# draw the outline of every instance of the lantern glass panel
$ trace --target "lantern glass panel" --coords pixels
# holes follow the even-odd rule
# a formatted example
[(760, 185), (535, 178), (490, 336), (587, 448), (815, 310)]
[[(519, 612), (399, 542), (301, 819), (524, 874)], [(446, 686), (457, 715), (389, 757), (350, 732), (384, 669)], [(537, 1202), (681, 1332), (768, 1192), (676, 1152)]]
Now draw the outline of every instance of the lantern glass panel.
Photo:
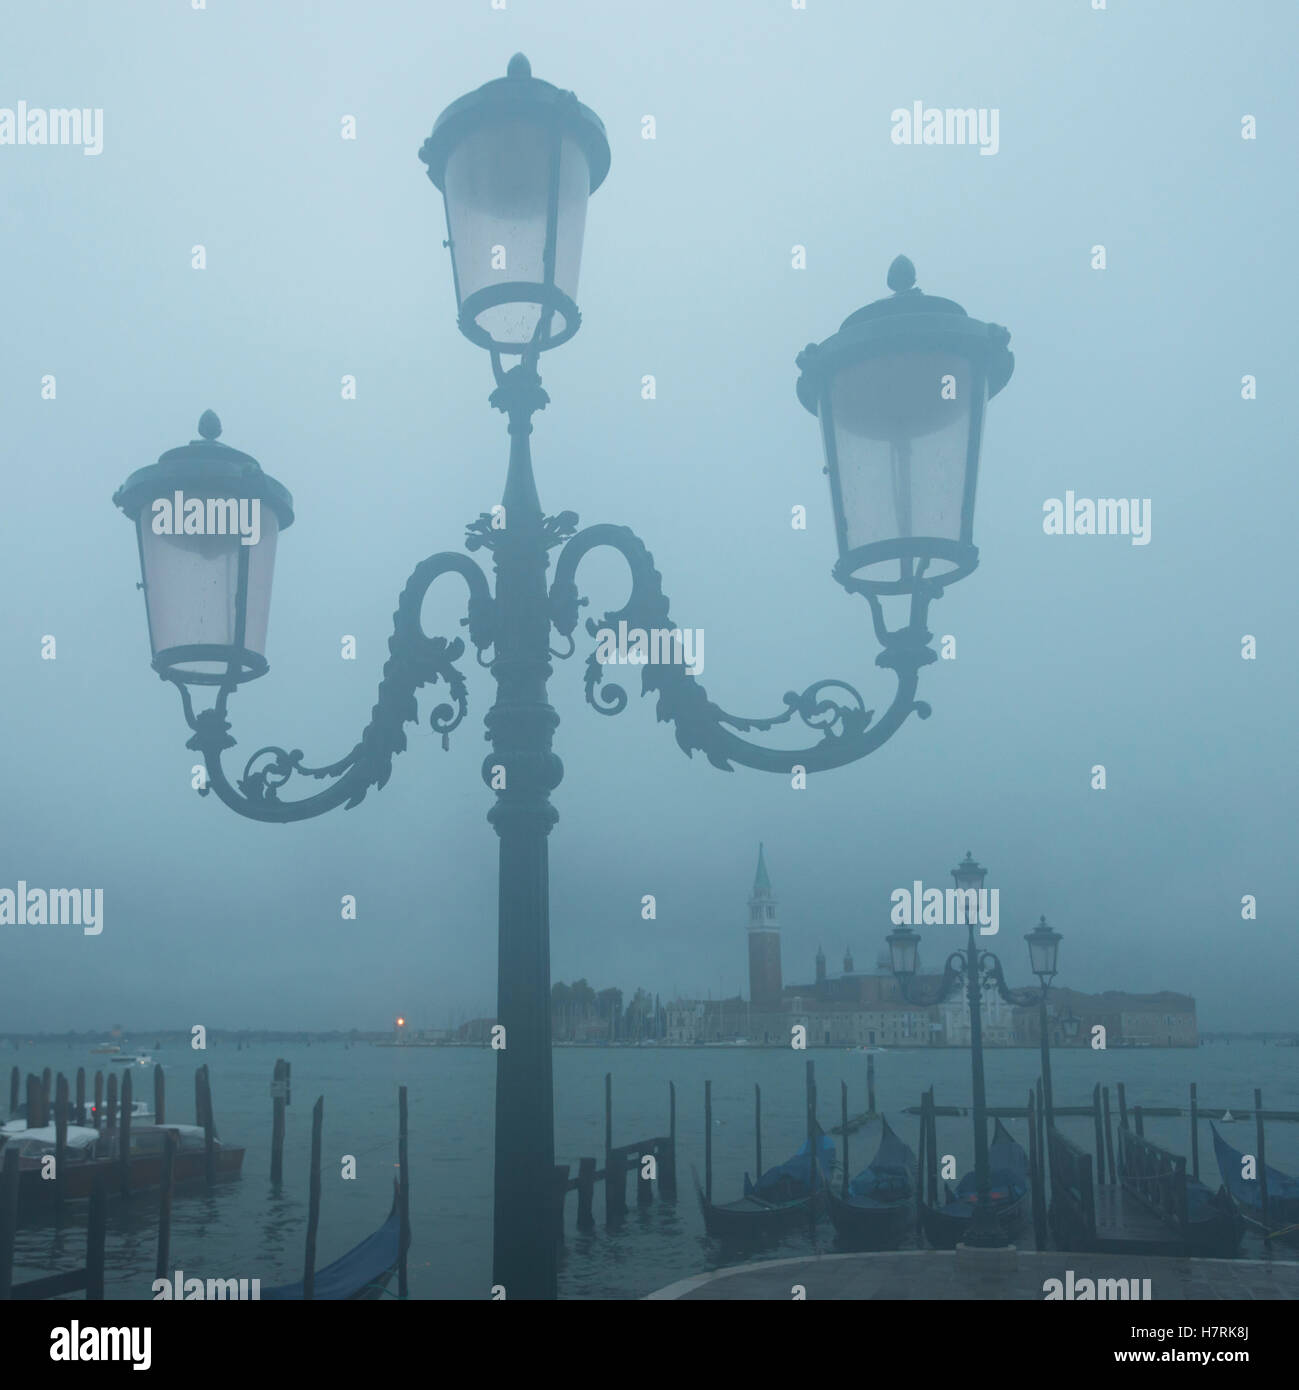
[[(474, 294), (507, 283), (554, 286), (575, 301), (590, 186), (589, 165), (578, 143), (541, 123), (518, 120), (481, 126), (467, 134), (447, 157), (445, 177), (447, 220), (461, 309)], [(472, 309), (475, 322), (500, 348), (521, 350), (535, 339), (550, 337), (552, 310), (529, 299), (513, 299), (504, 303)], [(559, 158), (552, 269), (546, 263), (555, 159)]]
[[(264, 658), (278, 523), (272, 507), (261, 506), (260, 537), (256, 545), (244, 546), (239, 535), (160, 535), (152, 532), (150, 507), (142, 508), (138, 521), (145, 591), (154, 655), (172, 648), (192, 645), (237, 646)], [(187, 660), (175, 665), (179, 674), (220, 675), (227, 669), (225, 659), (209, 661)], [(238, 643), (238, 592), (241, 551), (247, 554), (248, 568), (243, 641)]]
[(901, 929), (889, 934), (887, 938), (890, 955), (890, 962), (894, 974), (900, 976), (912, 976), (917, 970), (919, 935), (908, 929)]
[[(840, 369), (829, 385), (829, 417), (837, 466), (845, 553), (876, 542), (916, 537), (968, 542), (972, 528), (966, 512), (967, 471), (970, 466), (971, 425), (982, 413), (984, 381), (965, 357), (950, 353), (932, 352), (870, 357)], [(924, 572), (935, 579), (957, 566), (947, 558), (933, 558)], [(889, 567), (911, 562), (888, 560)]]
[(1039, 933), (1035, 930), (1027, 936), (1030, 953), (1031, 967), (1034, 974), (1041, 976), (1054, 976), (1057, 972), (1058, 950), (1060, 938), (1057, 934), (1049, 931)]

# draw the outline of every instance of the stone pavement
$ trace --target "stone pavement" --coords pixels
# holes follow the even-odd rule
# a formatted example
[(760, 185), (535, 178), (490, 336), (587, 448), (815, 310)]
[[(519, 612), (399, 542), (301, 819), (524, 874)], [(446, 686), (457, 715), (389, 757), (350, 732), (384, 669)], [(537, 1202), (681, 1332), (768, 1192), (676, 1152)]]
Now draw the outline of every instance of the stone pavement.
[(1002, 1252), (909, 1250), (905, 1251), (804, 1257), (741, 1265), (687, 1278), (648, 1295), (648, 1299), (791, 1300), (795, 1285), (803, 1286), (807, 1300), (1043, 1300), (1046, 1279), (1065, 1280), (1072, 1269), (1075, 1301), (1079, 1293), (1078, 1280), (1149, 1279), (1151, 1300), (1291, 1300), (1299, 1298), (1299, 1263), (1025, 1251)]

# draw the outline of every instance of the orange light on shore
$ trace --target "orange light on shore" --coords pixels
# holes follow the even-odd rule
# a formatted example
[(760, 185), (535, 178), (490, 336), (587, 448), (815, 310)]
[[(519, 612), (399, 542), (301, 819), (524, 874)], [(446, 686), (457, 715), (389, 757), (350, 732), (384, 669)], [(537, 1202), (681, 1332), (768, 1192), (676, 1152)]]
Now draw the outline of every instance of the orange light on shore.
[(399, 1027), (404, 1027), (405, 1023), (404, 1017), (398, 1017), (396, 1020), (396, 1025)]

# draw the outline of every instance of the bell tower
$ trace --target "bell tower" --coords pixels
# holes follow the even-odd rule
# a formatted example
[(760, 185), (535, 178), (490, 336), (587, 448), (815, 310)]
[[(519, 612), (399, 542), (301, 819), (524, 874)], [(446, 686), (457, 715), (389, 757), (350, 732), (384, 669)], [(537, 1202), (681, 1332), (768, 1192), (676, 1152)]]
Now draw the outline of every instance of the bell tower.
[(765, 861), (764, 849), (760, 843), (758, 861), (753, 888), (749, 901), (748, 946), (749, 952), (750, 998), (752, 1005), (772, 1006), (780, 1001), (782, 990), (780, 936), (776, 908)]

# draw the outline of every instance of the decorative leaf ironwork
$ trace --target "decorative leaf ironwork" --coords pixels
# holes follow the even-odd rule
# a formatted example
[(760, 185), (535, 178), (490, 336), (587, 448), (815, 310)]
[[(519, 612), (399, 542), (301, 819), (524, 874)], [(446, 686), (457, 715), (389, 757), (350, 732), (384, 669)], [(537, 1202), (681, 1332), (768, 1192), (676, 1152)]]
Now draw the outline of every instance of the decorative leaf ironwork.
[[(641, 666), (641, 694), (657, 693), (657, 719), (674, 724), (676, 742), (689, 755), (701, 750), (712, 765), (732, 771), (734, 762), (768, 771), (788, 771), (797, 766), (814, 772), (856, 761), (881, 745), (912, 712), (927, 718), (929, 705), (915, 699), (917, 669), (935, 659), (922, 625), (926, 596), (918, 600), (919, 616), (903, 634), (890, 634), (884, 664), (896, 672), (897, 692), (888, 712), (877, 722), (856, 688), (839, 679), (820, 680), (800, 692), (787, 691), (782, 712), (758, 719), (730, 714), (708, 698), (703, 685), (678, 662), (646, 660)], [(625, 559), (632, 576), (632, 591), (624, 607), (587, 620), (586, 631), (593, 637), (622, 623), (645, 632), (675, 628), (652, 555), (630, 528), (599, 524), (579, 532), (560, 553), (550, 593), (552, 623), (563, 637), (571, 637), (586, 599), (580, 597), (574, 576), (581, 559), (591, 550), (604, 545), (618, 551)], [(599, 713), (612, 716), (625, 710), (629, 697), (624, 686), (609, 679), (596, 651), (587, 659), (584, 681), (587, 702)], [(821, 734), (820, 742), (798, 751), (770, 748), (739, 737), (738, 733), (766, 732), (796, 719)]]
[[(303, 750), (267, 745), (252, 753), (235, 785), (230, 785), (221, 766), (221, 752), (234, 745), (226, 710), (230, 687), (221, 688), (214, 708), (195, 714), (187, 687), (178, 680), (187, 721), (194, 732), (186, 746), (204, 754), (210, 786), (231, 809), (256, 820), (289, 821), (316, 816), (340, 804), (349, 809), (361, 803), (371, 787), (383, 788), (391, 776), (393, 758), (407, 748), (406, 724), (419, 721), (416, 692), (424, 686), (446, 683), (449, 699), (434, 706), (427, 722), (446, 750), (450, 736), (469, 711), (466, 681), (455, 664), (466, 650), (462, 638), (428, 637), (419, 620), (423, 601), (434, 580), (447, 573), (460, 574), (469, 588), (468, 615), (463, 621), (479, 654), (493, 642), (496, 609), (485, 577), (477, 564), (466, 556), (448, 552), (430, 557), (416, 567), (399, 598), (389, 650), (370, 720), (353, 749), (341, 760), (323, 767), (305, 766)], [(335, 779), (332, 787), (298, 802), (281, 802), (279, 792), (296, 773), (315, 779)]]

